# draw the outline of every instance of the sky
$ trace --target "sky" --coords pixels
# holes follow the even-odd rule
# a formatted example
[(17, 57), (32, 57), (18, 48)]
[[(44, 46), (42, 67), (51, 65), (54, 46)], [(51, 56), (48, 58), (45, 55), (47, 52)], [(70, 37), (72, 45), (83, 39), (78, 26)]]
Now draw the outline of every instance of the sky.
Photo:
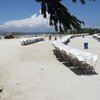
[[(0, 31), (10, 31), (33, 32), (39, 32), (54, 31), (54, 28), (50, 27), (49, 24), (49, 17), (46, 18), (48, 19), (44, 19), (42, 15), (41, 16), (40, 11), (41, 7), (39, 2), (38, 4), (35, 0), (0, 0)], [(61, 3), (65, 5), (68, 9), (71, 14), (75, 16), (79, 19), (85, 22), (85, 26), (82, 27), (89, 27), (100, 28), (100, 5), (100, 0), (96, 0), (95, 2), (91, 2), (88, 0), (85, 5), (80, 4), (80, 2), (74, 3), (72, 3), (72, 0), (62, 0)]]

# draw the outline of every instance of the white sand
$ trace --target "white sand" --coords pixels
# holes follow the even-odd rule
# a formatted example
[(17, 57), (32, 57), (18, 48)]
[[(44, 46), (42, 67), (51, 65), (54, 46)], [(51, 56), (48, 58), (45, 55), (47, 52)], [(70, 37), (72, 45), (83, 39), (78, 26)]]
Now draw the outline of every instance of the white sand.
[[(88, 75), (78, 75), (72, 71), (67, 67), (57, 60), (53, 52), (53, 48), (52, 43), (51, 41), (44, 41), (26, 46), (21, 46), (19, 42), (19, 39), (13, 39), (11, 40), (0, 40), (0, 86), (3, 90), (3, 91), (0, 95), (0, 100), (99, 100), (100, 98), (100, 74), (99, 76), (100, 70), (100, 66), (99, 68), (100, 62), (100, 58), (98, 63), (96, 69), (98, 75), (86, 76)], [(82, 48), (81, 46), (82, 41), (81, 38), (77, 39), (78, 38), (74, 38), (69, 45), (74, 46), (78, 48)], [(92, 46), (93, 50), (96, 46), (96, 49), (92, 52), (99, 54), (100, 46), (99, 47), (100, 43), (99, 41), (99, 45), (96, 40), (94, 40), (91, 38), (89, 41), (92, 43), (91, 39), (93, 40), (94, 45), (96, 43), (98, 44)]]

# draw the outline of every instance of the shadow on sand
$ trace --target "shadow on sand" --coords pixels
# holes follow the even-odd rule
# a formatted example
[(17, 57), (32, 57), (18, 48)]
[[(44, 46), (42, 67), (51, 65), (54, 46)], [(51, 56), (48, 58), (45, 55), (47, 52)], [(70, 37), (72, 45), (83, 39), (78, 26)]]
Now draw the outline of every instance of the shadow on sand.
[[(63, 58), (55, 51), (57, 50), (53, 50), (53, 52), (59, 62), (60, 62), (65, 66), (70, 69), (74, 74), (75, 72), (75, 74), (80, 76), (81, 75), (87, 75), (87, 74), (85, 74), (81, 68), (78, 67), (80, 66), (74, 66), (70, 63), (65, 62)], [(97, 73), (93, 73), (92, 75), (97, 75)], [(90, 75), (88, 73), (88, 77), (89, 76), (92, 76)]]

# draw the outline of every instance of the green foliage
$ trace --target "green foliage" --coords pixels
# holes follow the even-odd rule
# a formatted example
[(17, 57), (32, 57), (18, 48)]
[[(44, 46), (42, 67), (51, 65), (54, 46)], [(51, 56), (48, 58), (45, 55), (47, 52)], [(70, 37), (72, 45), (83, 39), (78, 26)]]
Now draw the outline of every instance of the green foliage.
[[(72, 0), (72, 2), (77, 3), (75, 2), (79, 1), (83, 4), (87, 3), (86, 2), (86, 0)], [(89, 0), (92, 1), (96, 1), (94, 0)]]
[[(58, 31), (58, 29), (62, 32), (69, 30), (75, 29), (79, 31), (82, 31), (81, 27), (82, 23), (84, 26), (84, 22), (78, 19), (74, 16), (70, 14), (67, 8), (62, 4), (61, 3), (60, 1), (62, 0), (36, 0), (36, 1), (41, 3), (41, 13), (45, 19), (47, 16), (47, 12), (50, 16), (50, 20), (49, 22), (50, 26), (54, 26), (56, 31)], [(72, 0), (72, 2), (77, 3), (75, 2), (79, 1), (83, 4), (85, 4), (85, 1), (87, 0)], [(92, 0), (94, 1), (96, 0)]]
[[(89, 33), (91, 35), (96, 33), (100, 33), (100, 29), (96, 28), (82, 28), (83, 32), (82, 30), (82, 33)], [(76, 30), (73, 30), (68, 33), (70, 34), (78, 34), (80, 33)]]

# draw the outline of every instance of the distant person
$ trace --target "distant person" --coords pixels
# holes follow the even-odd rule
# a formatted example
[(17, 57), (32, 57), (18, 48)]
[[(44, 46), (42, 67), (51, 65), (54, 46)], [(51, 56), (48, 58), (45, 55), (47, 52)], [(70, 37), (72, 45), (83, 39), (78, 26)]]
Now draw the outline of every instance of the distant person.
[(57, 37), (55, 37), (55, 40), (57, 40)]
[(35, 36), (36, 37), (37, 37), (36, 33)]
[(49, 40), (51, 40), (51, 35), (49, 35)]
[(84, 35), (81, 36), (84, 38)]

